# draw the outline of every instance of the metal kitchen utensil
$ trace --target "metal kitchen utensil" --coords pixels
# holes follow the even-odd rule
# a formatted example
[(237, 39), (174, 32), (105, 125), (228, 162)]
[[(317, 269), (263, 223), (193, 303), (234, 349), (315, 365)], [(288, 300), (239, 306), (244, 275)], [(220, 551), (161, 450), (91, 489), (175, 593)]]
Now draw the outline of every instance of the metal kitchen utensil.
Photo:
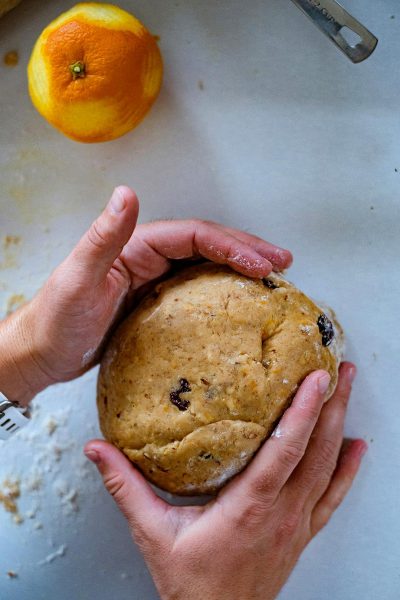
[[(292, 2), (313, 20), (314, 24), (337, 45), (342, 52), (354, 63), (358, 63), (364, 60), (370, 56), (376, 47), (378, 40), (374, 35), (352, 16), (335, 0), (292, 0)], [(354, 37), (354, 42), (350, 41)]]

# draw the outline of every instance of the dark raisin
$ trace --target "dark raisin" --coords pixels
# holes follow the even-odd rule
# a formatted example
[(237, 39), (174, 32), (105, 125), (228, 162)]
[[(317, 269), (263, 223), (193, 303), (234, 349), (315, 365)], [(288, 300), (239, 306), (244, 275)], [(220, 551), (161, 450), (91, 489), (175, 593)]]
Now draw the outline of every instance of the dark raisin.
[(108, 401), (108, 399), (106, 395), (103, 399), (104, 405), (106, 407), (107, 407)]
[(179, 382), (180, 384), (180, 388), (179, 393), (190, 392), (191, 390), (191, 388), (188, 381), (186, 379), (182, 378), (181, 378)]
[(271, 290), (279, 288), (279, 286), (275, 284), (272, 280), (265, 278), (263, 278), (262, 281), (264, 285), (265, 286)]
[(170, 394), (170, 399), (171, 403), (175, 405), (180, 411), (186, 411), (190, 405), (190, 403), (188, 400), (180, 398), (179, 394), (180, 393), (176, 391), (172, 391)]
[(170, 399), (171, 403), (175, 405), (181, 412), (187, 410), (190, 405), (189, 401), (180, 397), (180, 394), (183, 393), (190, 392), (191, 388), (189, 383), (186, 379), (182, 378), (179, 381), (179, 388), (170, 392)]
[(119, 419), (121, 415), (121, 412), (120, 412), (116, 414), (116, 417)]
[(329, 318), (323, 313), (318, 317), (317, 323), (319, 330), (322, 336), (322, 342), (323, 346), (329, 346), (334, 338), (335, 334), (333, 325)]

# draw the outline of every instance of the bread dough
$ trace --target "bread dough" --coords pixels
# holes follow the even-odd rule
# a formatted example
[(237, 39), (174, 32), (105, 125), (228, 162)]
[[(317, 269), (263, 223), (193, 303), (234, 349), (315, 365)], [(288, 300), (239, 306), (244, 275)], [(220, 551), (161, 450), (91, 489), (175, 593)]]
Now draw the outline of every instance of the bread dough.
[(214, 493), (228, 480), (244, 468), (265, 438), (270, 435), (277, 421), (289, 404), (303, 379), (315, 369), (325, 369), (331, 374), (330, 395), (336, 385), (343, 338), (342, 331), (333, 315), (328, 315), (304, 294), (278, 274), (272, 274), (265, 280), (250, 279), (226, 267), (207, 263), (184, 270), (156, 286), (116, 331), (103, 357), (98, 384), (98, 407), (101, 429), (106, 439), (120, 448), (151, 482), (172, 493), (183, 495)]

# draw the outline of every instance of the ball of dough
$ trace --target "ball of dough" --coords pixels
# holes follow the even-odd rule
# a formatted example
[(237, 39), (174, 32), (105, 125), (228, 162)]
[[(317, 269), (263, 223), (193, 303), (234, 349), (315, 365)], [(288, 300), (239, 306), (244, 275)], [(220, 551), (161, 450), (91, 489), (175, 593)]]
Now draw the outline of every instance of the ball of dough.
[(273, 273), (265, 280), (251, 279), (220, 265), (206, 263), (182, 271), (171, 278), (158, 284), (116, 331), (103, 357), (99, 376), (97, 401), (101, 428), (105, 438), (121, 449), (149, 480), (164, 490), (181, 495), (193, 495), (213, 493), (245, 467), (290, 403), (300, 384), (309, 373), (317, 369), (325, 369), (331, 374), (330, 395), (336, 385), (343, 340), (342, 330), (334, 318), (281, 276)]

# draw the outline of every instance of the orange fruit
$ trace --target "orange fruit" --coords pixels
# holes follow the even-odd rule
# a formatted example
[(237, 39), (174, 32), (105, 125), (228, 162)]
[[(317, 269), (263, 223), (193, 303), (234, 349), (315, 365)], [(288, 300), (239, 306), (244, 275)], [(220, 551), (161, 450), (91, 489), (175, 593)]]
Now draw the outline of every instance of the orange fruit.
[(29, 91), (33, 104), (45, 119), (67, 136), (80, 142), (102, 142), (117, 138), (135, 127), (145, 116), (159, 93), (162, 79), (162, 61), (160, 51), (153, 35), (132, 15), (114, 5), (91, 3), (80, 3), (57, 18), (44, 29), (34, 46), (28, 66)]

